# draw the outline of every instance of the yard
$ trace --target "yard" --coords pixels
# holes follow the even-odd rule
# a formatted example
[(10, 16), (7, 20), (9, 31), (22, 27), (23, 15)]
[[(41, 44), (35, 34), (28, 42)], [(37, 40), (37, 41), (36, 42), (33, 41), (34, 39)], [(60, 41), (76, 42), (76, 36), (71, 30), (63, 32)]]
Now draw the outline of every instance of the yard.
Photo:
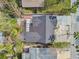
[(54, 42), (52, 45), (52, 47), (57, 48), (66, 48), (70, 46), (70, 42)]
[(47, 6), (45, 10), (43, 10), (44, 13), (48, 13), (61, 14), (70, 14), (70, 7), (71, 1), (69, 0), (47, 0), (47, 3), (45, 3), (46, 5)]
[(7, 56), (12, 56), (13, 58), (14, 59), (20, 59), (21, 56), (19, 55), (22, 53), (23, 49), (23, 43), (21, 41), (17, 41), (16, 45), (14, 46), (13, 44), (7, 43), (6, 45), (2, 44), (0, 44), (0, 59), (7, 59), (9, 57)]
[[(44, 14), (49, 13), (52, 14), (50, 13), (55, 14), (64, 15), (62, 14), (68, 15), (72, 12), (74, 12), (75, 13), (77, 8), (77, 4), (73, 5), (72, 9), (71, 6), (71, 0), (45, 0), (44, 5), (44, 7), (40, 8), (26, 8), (28, 7), (24, 8), (21, 6), (21, 1), (17, 0), (12, 0), (14, 1), (8, 0), (10, 1), (4, 0), (8, 2), (6, 3), (10, 2), (13, 4), (8, 4), (9, 8), (7, 9), (10, 11), (7, 11), (5, 8), (6, 12), (7, 12), (11, 13), (12, 15), (15, 14), (15, 16), (20, 16), (21, 12), (22, 14), (33, 13), (43, 13)], [(17, 8), (18, 8), (18, 9), (17, 10)], [(13, 13), (13, 11), (14, 11), (14, 12)]]

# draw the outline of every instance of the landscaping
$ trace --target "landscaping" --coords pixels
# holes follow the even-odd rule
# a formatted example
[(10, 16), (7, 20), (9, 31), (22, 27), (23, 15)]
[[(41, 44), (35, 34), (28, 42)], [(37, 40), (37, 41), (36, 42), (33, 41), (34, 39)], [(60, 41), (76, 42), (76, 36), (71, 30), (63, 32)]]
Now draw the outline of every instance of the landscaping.
[[(1, 51), (0, 55), (0, 59), (6, 59), (9, 57), (6, 55), (11, 55), (15, 58), (13, 59), (17, 59), (18, 55), (16, 54), (21, 53), (22, 53), (24, 44), (23, 43), (20, 38), (19, 35), (21, 31), (21, 30), (18, 24), (17, 25), (17, 21), (16, 18), (13, 18), (9, 16), (10, 15), (3, 12), (1, 12), (0, 18), (1, 16), (0, 21), (0, 32), (2, 32), (4, 37), (5, 37), (5, 41), (4, 42), (0, 44), (0, 53)], [(16, 57), (14, 57), (15, 54)], [(4, 57), (3, 58), (3, 56), (4, 56)]]
[(54, 42), (52, 45), (52, 47), (57, 48), (66, 48), (70, 46), (70, 42)]
[[(12, 56), (13, 58), (14, 59), (21, 59), (21, 54), (23, 51), (24, 43), (25, 42), (21, 41), (20, 34), (22, 31), (21, 27), (17, 24), (17, 18), (22, 18), (20, 17), (24, 15), (28, 13), (32, 14), (30, 13), (34, 14), (32, 13), (41, 14), (46, 14), (50, 13), (48, 14), (61, 15), (70, 15), (70, 13), (76, 13), (77, 9), (79, 3), (79, 0), (78, 0), (77, 4), (76, 2), (71, 8), (71, 0), (45, 0), (44, 7), (40, 8), (35, 8), (37, 9), (31, 8), (23, 8), (19, 2), (22, 2), (19, 0), (1, 0), (5, 3), (3, 8), (0, 8), (0, 32), (2, 32), (4, 37), (5, 37), (5, 42), (1, 43), (0, 44), (0, 59), (6, 59), (9, 57), (7, 56)], [(51, 42), (51, 47), (56, 48), (68, 48), (70, 46), (70, 42), (53, 42), (52, 44)], [(75, 32), (74, 34), (74, 38), (77, 39), (79, 38), (79, 32)], [(76, 46), (76, 48), (79, 48), (79, 46)]]
[[(7, 8), (3, 9), (4, 11), (10, 13), (10, 15), (14, 15), (14, 16), (20, 16), (22, 12), (22, 14), (27, 14), (27, 13), (40, 13), (40, 14), (47, 14), (47, 13), (50, 13), (50, 14), (58, 14), (58, 15), (64, 15), (65, 14), (65, 15), (70, 15), (71, 12), (74, 13), (77, 11), (77, 7), (78, 7), (78, 2), (76, 3), (71, 7), (71, 0), (45, 0), (45, 2), (44, 2), (44, 7), (40, 8), (39, 7), (38, 8), (28, 8), (26, 7), (26, 8), (24, 8), (21, 6), (21, 1), (18, 0), (5, 0), (7, 3), (9, 3), (9, 4), (6, 5), (5, 7)], [(10, 2), (10, 3), (9, 2)], [(11, 3), (11, 4), (10, 4)]]
[(70, 5), (71, 1), (69, 0), (47, 0), (47, 3), (45, 3), (46, 7), (47, 8), (43, 10), (44, 13), (48, 13), (59, 14), (70, 14)]
[(77, 45), (76, 48), (79, 49), (79, 45)]
[(77, 39), (79, 38), (79, 32), (74, 32), (74, 38)]

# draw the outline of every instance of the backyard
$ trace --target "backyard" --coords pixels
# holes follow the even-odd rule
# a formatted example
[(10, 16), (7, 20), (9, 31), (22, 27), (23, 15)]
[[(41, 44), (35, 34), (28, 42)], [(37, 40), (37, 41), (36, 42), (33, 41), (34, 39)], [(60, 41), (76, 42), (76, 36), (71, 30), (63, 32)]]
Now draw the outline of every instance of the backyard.
[[(75, 13), (77, 8), (78, 3), (76, 3), (72, 6), (72, 8), (71, 8), (71, 0), (45, 0), (45, 2), (44, 2), (44, 7), (40, 8), (38, 7), (38, 8), (27, 8), (28, 7), (24, 8), (21, 6), (21, 1), (18, 0), (5, 0), (5, 3), (9, 3), (9, 4), (6, 5), (8, 7), (4, 9), (3, 11), (6, 12), (10, 13), (10, 15), (15, 15), (15, 16), (19, 16), (20, 18), (22, 12), (22, 14), (27, 14), (27, 13), (35, 13), (36, 12), (37, 14), (40, 13), (40, 14), (47, 14), (47, 13), (50, 13), (50, 14), (58, 14), (58, 15), (63, 15), (64, 13), (65, 15), (69, 15), (71, 12)], [(9, 3), (9, 2), (11, 2)], [(10, 4), (11, 3), (11, 4)]]

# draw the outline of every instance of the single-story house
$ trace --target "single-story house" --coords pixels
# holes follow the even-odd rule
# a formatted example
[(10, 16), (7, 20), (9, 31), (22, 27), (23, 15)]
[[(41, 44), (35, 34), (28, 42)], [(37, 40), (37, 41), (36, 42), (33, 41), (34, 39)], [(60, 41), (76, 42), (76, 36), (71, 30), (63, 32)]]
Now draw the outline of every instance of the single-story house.
[(40, 14), (41, 15), (38, 14), (36, 15), (27, 16), (27, 14), (22, 20), (24, 21), (21, 21), (21, 27), (23, 28), (23, 32), (21, 34), (22, 39), (27, 42), (33, 42), (44, 43), (48, 43), (52, 42), (55, 38), (54, 31), (56, 27), (57, 21), (57, 20), (56, 16), (50, 15), (46, 15)]
[(27, 48), (26, 50), (22, 55), (22, 59), (57, 59), (57, 54), (56, 49), (52, 48)]
[(24, 52), (22, 54), (22, 59), (71, 59), (71, 52), (69, 48), (60, 49), (52, 48), (28, 48), (24, 49)]

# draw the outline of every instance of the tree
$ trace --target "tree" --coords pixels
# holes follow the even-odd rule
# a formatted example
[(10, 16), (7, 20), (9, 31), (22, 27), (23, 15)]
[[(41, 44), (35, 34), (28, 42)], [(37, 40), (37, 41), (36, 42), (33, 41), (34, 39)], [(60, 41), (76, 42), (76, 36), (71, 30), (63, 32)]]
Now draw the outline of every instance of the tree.
[[(5, 49), (8, 53), (7, 54), (17, 55), (17, 53), (21, 53), (23, 48), (23, 44), (24, 45), (22, 41), (20, 40), (19, 35), (21, 31), (20, 27), (18, 26), (16, 18), (12, 18), (7, 15), (7, 17), (5, 13), (1, 12), (1, 14), (0, 18), (1, 16), (0, 21), (0, 31), (4, 33), (2, 34), (6, 37), (4, 38), (8, 41), (5, 43), (6, 44), (1, 47), (3, 48), (0, 48), (0, 50)], [(16, 48), (16, 51), (14, 51), (14, 48)], [(4, 54), (4, 56), (5, 56), (5, 55)]]
[(5, 9), (1, 10), (7, 13), (12, 16), (19, 17), (21, 16), (21, 12), (20, 11), (17, 3), (15, 2), (18, 0), (0, 0), (3, 2), (4, 8)]
[[(45, 9), (41, 12), (46, 13), (59, 14), (66, 14), (64, 15), (69, 14), (70, 14), (70, 10), (69, 10), (71, 5), (70, 4), (70, 0), (46, 0), (45, 5)], [(65, 10), (65, 12), (61, 12), (64, 10)], [(68, 11), (69, 11), (69, 12), (68, 13)]]
[(79, 39), (79, 32), (74, 32), (74, 37), (75, 39)]

